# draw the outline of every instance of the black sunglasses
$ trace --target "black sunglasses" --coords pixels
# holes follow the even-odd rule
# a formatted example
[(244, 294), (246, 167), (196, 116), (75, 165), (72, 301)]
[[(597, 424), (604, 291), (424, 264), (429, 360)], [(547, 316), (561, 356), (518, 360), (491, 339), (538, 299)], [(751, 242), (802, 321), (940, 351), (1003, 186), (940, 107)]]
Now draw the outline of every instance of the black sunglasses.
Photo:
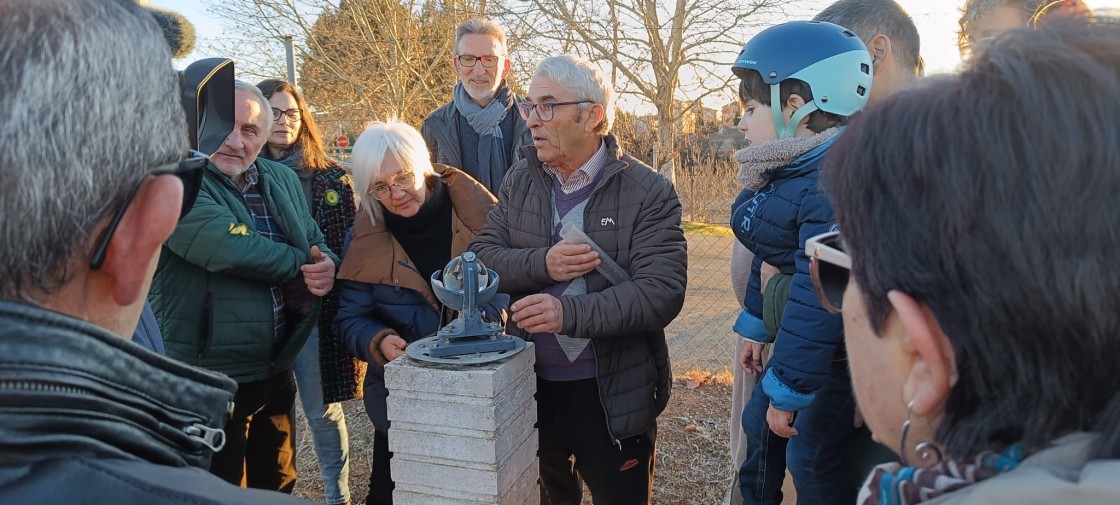
[(823, 308), (832, 313), (841, 313), (843, 296), (849, 281), (851, 265), (851, 257), (845, 252), (843, 242), (839, 231), (834, 231), (809, 238), (806, 242), (805, 252), (810, 261), (810, 275), (817, 295)]
[(188, 157), (179, 161), (158, 166), (149, 171), (130, 191), (127, 197), (114, 214), (109, 224), (98, 240), (92, 254), (89, 266), (91, 270), (98, 270), (103, 264), (105, 260), (109, 243), (125, 212), (141, 186), (148, 176), (173, 175), (179, 178), (183, 185), (184, 189), (179, 218), (181, 220), (192, 208), (200, 190), (205, 168), (209, 158), (198, 151), (191, 151)]

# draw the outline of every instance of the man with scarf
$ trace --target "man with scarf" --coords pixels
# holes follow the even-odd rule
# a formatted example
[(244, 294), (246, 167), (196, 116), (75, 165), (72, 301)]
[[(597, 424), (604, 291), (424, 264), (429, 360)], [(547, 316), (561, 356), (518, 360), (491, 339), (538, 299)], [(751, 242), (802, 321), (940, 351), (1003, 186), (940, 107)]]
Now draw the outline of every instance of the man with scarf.
[(513, 108), (518, 99), (504, 81), (511, 68), (506, 49), (506, 35), (501, 26), (487, 19), (470, 19), (459, 26), (456, 31), (454, 67), (460, 80), (455, 87), (453, 100), (430, 114), (424, 121), (421, 131), (434, 162), (459, 168), (480, 182), (493, 194), (497, 194), (508, 168), (521, 158), (519, 147), (531, 144), (531, 137), (524, 121)]

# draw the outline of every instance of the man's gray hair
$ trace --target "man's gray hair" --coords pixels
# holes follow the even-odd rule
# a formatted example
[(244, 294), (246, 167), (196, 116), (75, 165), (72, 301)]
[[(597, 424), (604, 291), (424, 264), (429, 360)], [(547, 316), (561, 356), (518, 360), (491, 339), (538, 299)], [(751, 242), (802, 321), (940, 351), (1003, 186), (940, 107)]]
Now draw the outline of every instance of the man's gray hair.
[(499, 42), (502, 54), (497, 56), (508, 56), (506, 33), (503, 28), (495, 22), (486, 18), (473, 18), (464, 22), (457, 27), (456, 31), (454, 51), (458, 51), (460, 41), (466, 34), (475, 34), (492, 36)]
[[(541, 77), (549, 79), (571, 92), (575, 100), (585, 100), (602, 105), (605, 111), (604, 120), (595, 128), (595, 133), (604, 136), (609, 133), (615, 119), (615, 94), (612, 85), (600, 69), (589, 61), (568, 54), (544, 58), (533, 72), (533, 78)], [(587, 108), (585, 103), (579, 106), (581, 111)]]
[(271, 125), (274, 120), (271, 109), (271, 104), (260, 89), (256, 86), (240, 80), (235, 80), (234, 86), (236, 91), (242, 91), (251, 94), (254, 99), (256, 99), (262, 108), (262, 117), (267, 118), (263, 128), (263, 133), (267, 138), (271, 129)]
[[(838, 0), (816, 15), (812, 20), (828, 22), (847, 28), (852, 31), (868, 46), (874, 37), (880, 34), (886, 35), (891, 41), (896, 61), (903, 69), (919, 71), (925, 66), (920, 57), (920, 39), (916, 26), (907, 12), (893, 0)], [(908, 71), (904, 76), (913, 76)]]
[(0, 273), (0, 299), (42, 303), (70, 280), (73, 270), (86, 268), (94, 236), (103, 230), (102, 223), (118, 208), (151, 168), (180, 158), (188, 148), (184, 114), (179, 101), (177, 77), (171, 65), (169, 49), (151, 15), (131, 0), (6, 0), (0, 6), (0, 110), (5, 111), (0, 122)]

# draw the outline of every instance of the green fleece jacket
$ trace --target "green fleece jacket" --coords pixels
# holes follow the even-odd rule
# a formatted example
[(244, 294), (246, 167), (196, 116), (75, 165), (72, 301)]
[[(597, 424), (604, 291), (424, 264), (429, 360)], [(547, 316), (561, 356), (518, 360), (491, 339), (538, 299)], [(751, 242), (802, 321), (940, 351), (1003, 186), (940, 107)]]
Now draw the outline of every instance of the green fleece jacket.
[[(255, 163), (259, 172), (258, 187), (271, 214), (288, 240), (282, 244), (258, 233), (241, 192), (234, 181), (211, 163), (207, 168), (197, 201), (164, 245), (149, 297), (165, 340), (167, 355), (180, 361), (221, 372), (241, 383), (258, 381), (290, 368), (317, 320), (321, 300), (308, 292), (299, 267), (312, 261), (310, 249), (314, 244), (337, 265), (341, 262), (326, 245), (322, 233), (311, 216), (296, 173), (281, 164), (257, 158)], [(270, 287), (282, 287), (285, 297), (286, 335), (274, 342), (272, 297)], [(294, 301), (307, 299), (310, 303), (300, 304)]]

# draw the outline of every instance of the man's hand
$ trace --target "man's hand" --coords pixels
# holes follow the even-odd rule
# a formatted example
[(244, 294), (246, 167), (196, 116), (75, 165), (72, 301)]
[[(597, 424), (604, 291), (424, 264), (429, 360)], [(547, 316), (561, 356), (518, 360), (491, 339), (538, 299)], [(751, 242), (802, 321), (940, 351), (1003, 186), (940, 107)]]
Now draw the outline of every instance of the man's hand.
[(313, 295), (322, 297), (329, 293), (333, 286), (335, 278), (335, 266), (330, 257), (322, 253), (317, 246), (312, 246), (311, 252), (314, 263), (302, 265), (301, 270), (306, 284), (309, 290)]
[(739, 364), (747, 374), (752, 375), (761, 374), (763, 370), (762, 359), (762, 354), (765, 344), (745, 340), (741, 348), (739, 356)]
[(795, 413), (779, 410), (770, 405), (767, 412), (766, 418), (771, 431), (777, 435), (786, 438), (798, 435), (797, 430), (792, 426)]
[(780, 273), (780, 269), (762, 261), (760, 269), (760, 292), (765, 294), (767, 284), (773, 276)]
[(548, 274), (551, 279), (560, 282), (572, 280), (586, 274), (600, 264), (598, 253), (592, 251), (589, 245), (571, 241), (567, 239), (563, 239), (549, 249), (546, 255), (546, 265)]
[(559, 299), (549, 294), (536, 294), (525, 297), (511, 305), (512, 319), (518, 327), (531, 333), (561, 333), (563, 323), (563, 310)]
[(382, 354), (388, 361), (392, 361), (404, 354), (407, 346), (407, 342), (403, 338), (396, 334), (389, 334), (382, 339), (379, 345)]

